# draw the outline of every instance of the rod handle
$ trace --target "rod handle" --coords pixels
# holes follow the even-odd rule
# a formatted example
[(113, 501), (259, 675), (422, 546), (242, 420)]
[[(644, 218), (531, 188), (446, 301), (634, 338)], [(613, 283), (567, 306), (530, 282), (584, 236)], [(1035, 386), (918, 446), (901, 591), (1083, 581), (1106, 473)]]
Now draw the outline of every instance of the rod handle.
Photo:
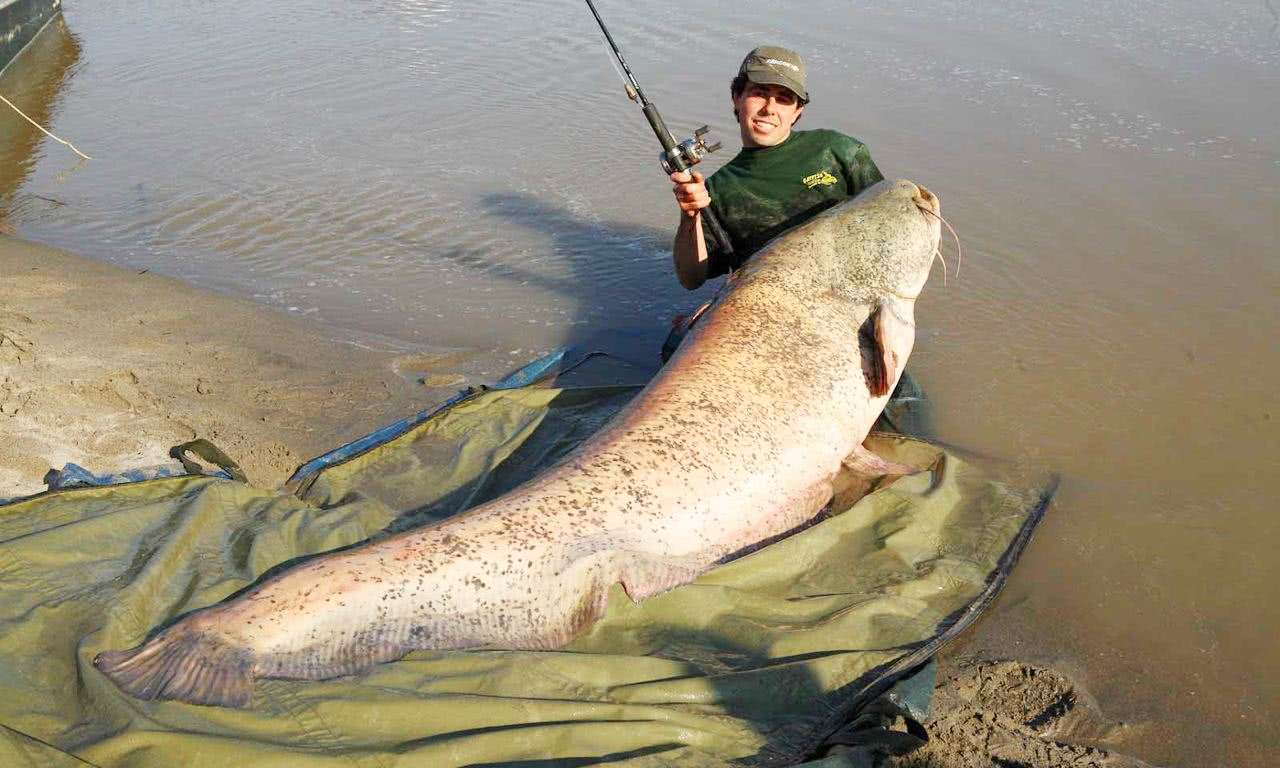
[[(692, 167), (677, 153), (673, 151), (676, 144), (655, 106), (647, 103), (642, 110), (664, 150), (668, 162), (679, 171), (688, 171)], [(708, 228), (719, 249), (726, 255), (734, 254), (734, 250), (727, 233), (712, 210), (708, 207), (701, 210), (704, 227)]]
[(703, 221), (704, 227), (707, 227), (722, 253), (726, 255), (732, 255), (734, 250), (727, 233), (709, 206), (700, 210)]

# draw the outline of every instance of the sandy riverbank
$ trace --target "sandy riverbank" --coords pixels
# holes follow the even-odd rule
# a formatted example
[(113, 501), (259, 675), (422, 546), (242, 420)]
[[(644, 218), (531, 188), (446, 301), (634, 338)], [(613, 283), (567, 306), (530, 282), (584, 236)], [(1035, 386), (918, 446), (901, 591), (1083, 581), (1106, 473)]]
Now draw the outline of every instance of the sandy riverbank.
[[(45, 471), (71, 461), (98, 473), (165, 463), (170, 446), (198, 437), (210, 439), (240, 463), (253, 483), (275, 488), (303, 461), (451, 394), (457, 387), (428, 388), (417, 382), (413, 372), (430, 368), (431, 356), (400, 355), (335, 341), (320, 329), (250, 302), (199, 290), (168, 277), (126, 270), (0, 235), (0, 435), (0, 498), (40, 491)], [(441, 379), (455, 385), (462, 377), (445, 375)]]
[[(277, 487), (302, 461), (449, 395), (464, 379), (446, 357), (381, 351), (336, 341), (322, 330), (251, 302), (202, 291), (161, 275), (124, 270), (0, 234), (0, 497), (37, 492), (46, 471), (70, 461), (101, 472), (164, 463), (169, 446), (200, 436), (212, 440), (240, 463), (253, 483)], [(1138, 766), (1137, 762), (1100, 749), (1122, 737), (1126, 727), (1106, 721), (1086, 694), (1060, 673), (1019, 663), (944, 658), (929, 729), (933, 740), (923, 748), (891, 763), (899, 768), (951, 768), (1000, 765), (1065, 767)], [(422, 375), (442, 385), (433, 389), (418, 382)]]

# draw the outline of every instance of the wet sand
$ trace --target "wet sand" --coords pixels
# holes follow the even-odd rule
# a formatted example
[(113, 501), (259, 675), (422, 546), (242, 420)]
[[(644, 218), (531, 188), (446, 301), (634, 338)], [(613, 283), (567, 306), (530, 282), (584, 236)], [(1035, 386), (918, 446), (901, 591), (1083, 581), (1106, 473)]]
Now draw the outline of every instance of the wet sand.
[(0, 498), (40, 491), (46, 471), (72, 461), (98, 473), (168, 463), (168, 448), (198, 436), (211, 440), (239, 462), (252, 482), (267, 487), (279, 486), (301, 462), (448, 395), (455, 388), (429, 388), (418, 383), (406, 364), (414, 357), (337, 341), (317, 328), (247, 301), (195, 289), (176, 280), (151, 273), (121, 269), (11, 237), (0, 240), (0, 377)]
[[(210, 439), (238, 461), (254, 484), (277, 488), (301, 462), (451, 394), (468, 376), (450, 365), (468, 358), (371, 348), (337, 340), (323, 329), (251, 302), (197, 289), (172, 278), (115, 267), (13, 237), (0, 238), (0, 362), (0, 498), (38, 492), (45, 471), (70, 461), (100, 472), (165, 463), (169, 446), (197, 437)], [(1082, 689), (1062, 673), (1013, 661), (1004, 662), (945, 656), (929, 727), (933, 741), (923, 749), (891, 762), (899, 768), (955, 768), (992, 765), (1073, 766), (1138, 766), (1143, 764), (1106, 751), (1134, 728), (1108, 721)]]
[(1016, 661), (994, 661), (963, 657), (944, 657), (930, 717), (925, 724), (931, 740), (923, 747), (888, 762), (892, 768), (985, 768), (989, 766), (1032, 766), (1039, 768), (1140, 768), (1149, 764), (1109, 750), (1110, 745), (1123, 742), (1138, 726), (1108, 720), (1088, 693), (1063, 672)]

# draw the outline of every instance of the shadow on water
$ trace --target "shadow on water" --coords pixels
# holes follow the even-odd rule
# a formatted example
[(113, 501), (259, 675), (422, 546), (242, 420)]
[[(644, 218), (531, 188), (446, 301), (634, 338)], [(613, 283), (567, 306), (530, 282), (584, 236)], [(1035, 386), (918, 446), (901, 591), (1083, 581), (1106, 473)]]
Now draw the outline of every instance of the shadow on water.
[[(47, 128), (52, 121), (58, 97), (69, 83), (81, 54), (80, 44), (67, 28), (64, 18), (59, 14), (4, 71), (0, 79), (0, 92), (33, 120)], [(44, 134), (7, 105), (0, 103), (0, 158), (0, 230), (11, 224), (10, 219), (21, 213), (24, 207), (38, 200), (58, 206), (58, 201), (32, 196), (22, 197), (18, 192), (35, 165), (39, 148), (46, 138)], [(73, 155), (67, 165), (75, 165)]]
[(638, 364), (656, 366), (660, 346), (669, 329), (669, 317), (699, 305), (706, 290), (691, 294), (680, 288), (672, 271), (670, 252), (673, 231), (592, 220), (527, 193), (503, 192), (486, 195), (480, 201), (480, 208), (487, 216), (550, 240), (547, 250), (554, 256), (553, 271), (541, 271), (508, 261), (500, 263), (493, 255), (479, 249), (458, 248), (434, 254), (440, 258), (508, 282), (525, 284), (562, 297), (571, 305), (574, 323), (567, 327), (563, 344), (581, 352), (604, 350)]

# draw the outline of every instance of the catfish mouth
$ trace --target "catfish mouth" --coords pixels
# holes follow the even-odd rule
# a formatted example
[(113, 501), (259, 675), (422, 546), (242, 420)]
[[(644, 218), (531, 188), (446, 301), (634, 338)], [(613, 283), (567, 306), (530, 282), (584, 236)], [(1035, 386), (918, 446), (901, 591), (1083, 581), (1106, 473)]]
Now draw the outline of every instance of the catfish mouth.
[[(953, 227), (941, 216), (939, 199), (932, 192), (922, 185), (915, 185), (917, 190), (912, 200), (927, 220), (931, 218), (935, 219), (949, 231), (955, 240), (957, 248), (957, 257), (955, 273), (958, 279), (963, 253), (958, 236)], [(934, 253), (935, 257), (942, 262), (945, 286), (949, 267), (941, 254), (940, 242)]]
[[(910, 302), (914, 302), (922, 292), (932, 266), (933, 261), (937, 259), (942, 261), (945, 286), (949, 272), (946, 260), (941, 256), (940, 239), (935, 242), (927, 263), (917, 265), (923, 272), (917, 275), (918, 279), (907, 282), (894, 288), (890, 288), (886, 291), (898, 299)], [(920, 212), (931, 230), (935, 220), (950, 229), (950, 225), (940, 215), (940, 199), (926, 187), (908, 181), (903, 191), (910, 194), (910, 201)]]
[(917, 192), (913, 199), (919, 209), (927, 215), (931, 215), (941, 220), (940, 211), (940, 202), (936, 195), (935, 195), (925, 187), (921, 185), (916, 185)]

